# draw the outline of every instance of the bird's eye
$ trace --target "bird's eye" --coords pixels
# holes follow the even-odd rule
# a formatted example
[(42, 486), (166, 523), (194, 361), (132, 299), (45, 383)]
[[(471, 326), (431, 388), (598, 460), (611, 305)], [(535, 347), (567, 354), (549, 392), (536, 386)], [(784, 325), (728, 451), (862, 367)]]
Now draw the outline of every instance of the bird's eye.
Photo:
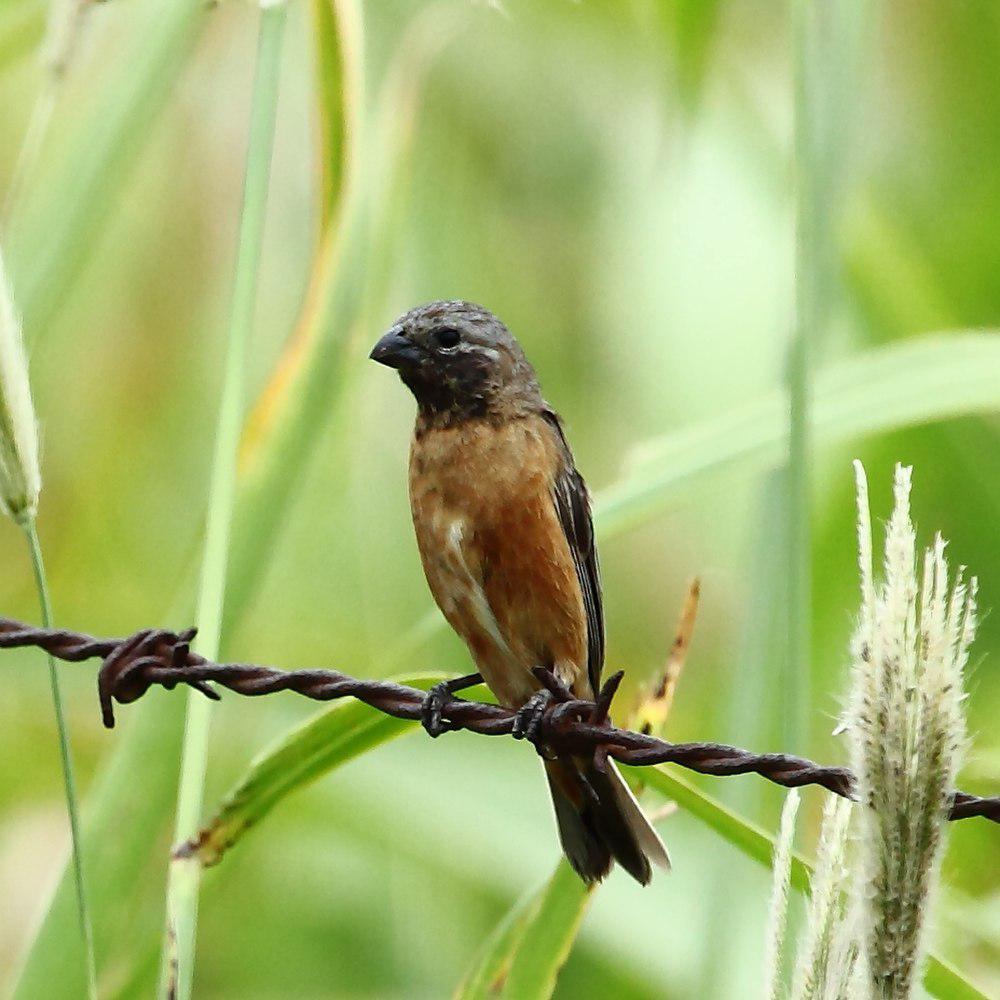
[(434, 335), (438, 346), (444, 349), (453, 349), (459, 345), (461, 338), (459, 332), (451, 328), (444, 328), (436, 331)]

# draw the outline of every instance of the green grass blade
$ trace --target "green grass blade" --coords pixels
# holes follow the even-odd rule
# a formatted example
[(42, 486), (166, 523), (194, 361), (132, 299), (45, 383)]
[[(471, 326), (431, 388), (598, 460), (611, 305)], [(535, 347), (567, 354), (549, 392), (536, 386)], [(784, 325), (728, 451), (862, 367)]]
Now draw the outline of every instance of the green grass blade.
[[(433, 6), (413, 20), (397, 60), (389, 68), (375, 104), (382, 111), (365, 122), (360, 107), (346, 106), (348, 147), (334, 222), (329, 225), (317, 256), (302, 316), (282, 363), (250, 418), (243, 448), (237, 522), (231, 551), (232, 583), (226, 604), (226, 626), (236, 622), (253, 598), (280, 527), (280, 514), (291, 500), (331, 414), (347, 412), (374, 335), (363, 319), (391, 279), (384, 260), (372, 250), (384, 247), (393, 222), (392, 195), (409, 155), (426, 71), (455, 28), (455, 20)], [(342, 48), (362, 49), (362, 34), (355, 0), (337, 0)], [(363, 87), (359, 78), (343, 85), (357, 105)], [(343, 59), (344, 70), (361, 76), (359, 54)], [(366, 170), (360, 170), (362, 146)]]
[[(699, 788), (688, 778), (662, 765), (648, 767), (638, 768), (623, 766), (624, 771), (675, 802), (684, 811), (700, 820), (743, 853), (767, 868), (771, 867), (776, 839), (761, 826), (749, 820)], [(799, 892), (808, 892), (810, 869), (808, 862), (800, 853), (794, 851), (792, 859), (791, 883)]]
[(780, 664), (779, 694), (784, 746), (807, 754), (811, 713), (810, 674), (801, 665), (811, 663), (812, 575), (811, 491), (814, 450), (813, 388), (816, 361), (838, 301), (837, 249), (832, 220), (837, 217), (847, 158), (844, 153), (851, 124), (850, 116), (860, 103), (849, 99), (854, 85), (842, 68), (855, 65), (863, 36), (864, 6), (855, 0), (834, 0), (825, 4), (795, 3), (791, 8), (795, 71), (794, 106), (795, 222), (795, 323), (788, 357), (789, 429), (786, 605), (788, 616), (787, 640)]
[[(262, 10), (247, 156), (247, 162), (224, 384), (220, 404), (210, 489), (205, 545), (196, 618), (199, 627), (198, 650), (209, 659), (218, 658), (237, 474), (237, 455), (242, 423), (247, 346), (253, 322), (275, 126), (286, 7), (281, 3)], [(192, 990), (200, 865), (176, 856), (170, 863), (167, 887), (167, 923), (164, 947), (163, 993), (178, 1000), (188, 1000)], [(207, 760), (210, 702), (194, 690), (189, 691), (174, 840), (182, 842), (195, 834), (200, 817)]]
[(500, 994), (515, 956), (541, 908), (545, 895), (552, 883), (551, 879), (539, 890), (533, 890), (524, 896), (511, 907), (487, 938), (466, 975), (454, 994), (454, 1000), (487, 1000)]
[[(140, 1), (115, 12), (131, 26), (116, 39), (116, 51), (124, 58), (109, 60), (91, 96), (60, 137), (60, 155), (42, 165), (24, 200), (14, 207), (12, 253), (23, 293), (21, 304), (29, 329), (44, 329), (62, 303), (69, 301), (70, 291), (112, 206), (121, 202), (121, 195), (158, 112), (175, 91), (174, 81), (193, 45), (207, 8), (201, 0), (179, 0), (165, 4), (152, 0)], [(137, 944), (158, 920), (136, 904), (137, 873), (156, 849), (163, 808), (176, 779), (174, 766), (162, 758), (175, 759), (180, 733), (177, 710), (169, 705), (164, 712), (140, 708), (128, 724), (128, 731), (90, 796), (84, 813), (83, 852), (87, 858), (97, 957), (103, 969), (105, 957), (133, 962)], [(28, 952), (17, 985), (18, 998), (72, 996), (79, 993), (70, 962), (52, 962), (52, 956), (65, 954), (76, 935), (72, 872), (66, 868)], [(16, 42), (18, 53), (41, 39), (44, 27), (43, 9), (34, 5), (23, 32), (4, 35), (5, 43)], [(144, 806), (137, 809), (132, 787), (135, 773), (144, 773)], [(124, 816), (128, 821), (131, 837), (119, 836)]]
[[(162, 921), (162, 910), (150, 904), (150, 893), (143, 888), (155, 879), (168, 845), (164, 826), (176, 791), (183, 726), (184, 702), (178, 698), (148, 700), (133, 707), (115, 735), (113, 749), (89, 797), (84, 818), (84, 849), (88, 859), (98, 963), (102, 968), (113, 967), (125, 978), (149, 966), (149, 952)], [(169, 4), (147, 4), (148, 13), (131, 45), (143, 42), (143, 59), (129, 61), (129, 87), (114, 95), (115, 82), (94, 104), (95, 116), (110, 99), (115, 104), (103, 129), (90, 128), (90, 147), (65, 162), (85, 165), (88, 183), (81, 188), (75, 175), (64, 179), (72, 188), (74, 211), (94, 206), (93, 218), (77, 215), (59, 222), (57, 249), (67, 238), (86, 243), (102, 210), (100, 198), (121, 187), (129, 162), (120, 151), (141, 148), (126, 138), (130, 128), (142, 125), (142, 136), (148, 133), (148, 116), (172, 90), (171, 78), (193, 43), (205, 6), (202, 0), (182, 0)], [(53, 966), (48, 957), (65, 952), (64, 942), (76, 934), (72, 879), (65, 872), (29, 952), (18, 986), (18, 1000), (74, 995), (75, 989), (64, 962)], [(268, 453), (286, 442), (280, 435), (265, 435), (257, 441), (252, 421), (244, 439), (251, 460), (241, 472), (241, 483), (262, 462), (280, 479), (280, 462), (269, 463)], [(252, 591), (267, 563), (233, 559), (241, 537), (253, 536), (262, 528), (236, 522), (236, 542), (230, 550), (230, 591), (234, 570), (239, 570), (239, 585)], [(51, 206), (44, 199), (35, 211), (26, 212), (21, 228), (26, 232), (44, 224)], [(321, 294), (308, 301), (302, 326), (319, 331)], [(29, 281), (43, 263), (25, 259), (19, 273)], [(261, 506), (267, 517), (278, 521), (284, 508)], [(135, 774), (143, 774), (143, 795), (135, 796)], [(63, 273), (65, 265), (56, 259), (51, 273)], [(189, 612), (182, 611), (178, 627), (190, 623)], [(345, 62), (345, 67), (359, 66), (360, 55)], [(129, 837), (120, 837), (123, 821), (129, 828)], [(279, 374), (275, 381), (280, 388), (287, 381)], [(316, 360), (310, 348), (304, 352), (308, 360)], [(351, 92), (358, 93), (361, 85), (356, 81)]]
[[(337, 104), (345, 120), (340, 127), (321, 126), (320, 171), (321, 240), (314, 259), (302, 312), (275, 373), (249, 415), (242, 443), (237, 518), (230, 551), (231, 585), (226, 602), (224, 623), (227, 631), (254, 596), (281, 521), (326, 420), (341, 397), (345, 368), (354, 355), (346, 346), (362, 301), (366, 270), (370, 186), (360, 174), (364, 41), (360, 8), (355, 0), (314, 0), (324, 8), (316, 16), (319, 71), (321, 75), (318, 114), (324, 116)], [(329, 74), (340, 72), (340, 100), (327, 92), (336, 85)]]
[[(775, 838), (761, 827), (743, 817), (697, 787), (692, 781), (661, 765), (640, 768), (626, 767), (622, 768), (677, 803), (680, 808), (701, 821), (747, 856), (770, 870), (774, 854)], [(946, 1000), (986, 1000), (986, 995), (980, 991), (949, 963), (931, 955), (924, 976), (924, 986), (933, 996)], [(809, 892), (810, 863), (800, 854), (794, 851), (792, 859), (791, 884), (801, 892)]]
[[(197, 857), (204, 864), (216, 863), (225, 851), (290, 794), (367, 751), (416, 728), (416, 724), (387, 717), (359, 703), (349, 701), (322, 712), (292, 732), (254, 762), (199, 838)], [(497, 981), (506, 981), (508, 996), (548, 996), (536, 991), (553, 983), (576, 934), (588, 898), (579, 880), (564, 863), (565, 875), (558, 871), (543, 889), (520, 901), (503, 919), (480, 952), (456, 995), (463, 999), (494, 994)], [(692, 781), (673, 770), (660, 766), (625, 769), (673, 801), (760, 865), (771, 867), (775, 840), (769, 832), (698, 788)], [(948, 963), (932, 957), (924, 981), (933, 995), (946, 998), (984, 997)], [(799, 892), (809, 892), (810, 864), (800, 853), (793, 854), (791, 883)], [(425, 690), (440, 679), (441, 675), (420, 675), (399, 680)], [(544, 924), (545, 935), (533, 929)]]
[(21, 305), (27, 329), (45, 329), (61, 305), (69, 300), (69, 290), (90, 256), (89, 248), (97, 238), (113, 206), (119, 204), (129, 173), (137, 163), (145, 140), (154, 132), (150, 125), (175, 90), (174, 81), (192, 48), (207, 5), (201, 0), (173, 0), (169, 4), (147, 0), (119, 15), (134, 20), (128, 35), (118, 42), (118, 51), (128, 57), (107, 60), (108, 69), (84, 109), (65, 127), (58, 158), (41, 166), (23, 201), (15, 205), (11, 221), (13, 265), (22, 294)]
[(563, 858), (543, 891), (538, 909), (521, 937), (520, 944), (513, 955), (502, 996), (517, 1000), (547, 1000), (553, 993), (558, 975), (567, 959), (578, 932), (594, 889), (585, 885), (572, 869), (567, 861)]
[(779, 658), (780, 677), (776, 692), (780, 703), (784, 746), (805, 753), (809, 718), (809, 673), (801, 665), (811, 663), (811, 457), (812, 453), (811, 388), (813, 350), (827, 315), (825, 241), (829, 233), (822, 194), (826, 189), (827, 167), (816, 146), (817, 116), (816, 77), (822, 73), (822, 62), (818, 67), (810, 61), (819, 13), (812, 4), (792, 4), (791, 13), (794, 24), (795, 56), (794, 146), (796, 174), (795, 197), (795, 323), (788, 358), (787, 382), (789, 403), (789, 454), (786, 479), (788, 493), (786, 598), (788, 622), (784, 656)]
[[(1000, 408), (1000, 382), (994, 376), (1000, 365), (1000, 339), (995, 332), (954, 332), (914, 338), (864, 352), (822, 368), (816, 373), (813, 418), (815, 444), (827, 446), (844, 443), (859, 437), (966, 415), (992, 412)], [(787, 395), (777, 390), (721, 415), (638, 446), (624, 475), (616, 484), (599, 494), (595, 507), (598, 531), (605, 537), (616, 535), (656, 517), (682, 490), (719, 472), (748, 474), (780, 467), (788, 457)]]
[[(93, 1000), (97, 997), (97, 979), (92, 925), (87, 897), (83, 849), (78, 812), (76, 785), (68, 729), (65, 717), (56, 662), (52, 654), (47, 654), (50, 683), (56, 721), (67, 808), (70, 827), (73, 877), (80, 928), (87, 995)], [(35, 521), (26, 522), (25, 529), (40, 604), (42, 624), (45, 628), (54, 628), (54, 623), (46, 573)]]
[[(416, 723), (389, 717), (357, 701), (341, 702), (306, 721), (253, 761), (246, 774), (226, 797), (220, 810), (198, 835), (192, 857), (205, 867), (219, 862), (227, 850), (286, 797), (369, 750), (416, 729)], [(548, 997), (568, 954), (590, 894), (564, 861), (554, 875), (540, 891), (531, 894), (508, 914), (491, 937), (457, 994), (461, 998), (486, 997), (498, 980), (512, 977), (507, 994), (514, 997)], [(426, 690), (445, 676), (424, 674), (395, 679), (400, 683)]]
[[(151, 905), (147, 886), (159, 886), (168, 845), (164, 827), (170, 804), (175, 799), (183, 720), (183, 699), (177, 697), (137, 705), (113, 736), (119, 743), (88, 795), (83, 809), (83, 852), (86, 859), (98, 967), (127, 976), (148, 963), (162, 925), (162, 895), (157, 891), (155, 907)], [(78, 969), (71, 961), (52, 961), (52, 955), (67, 955), (78, 935), (72, 870), (65, 869), (25, 959), (15, 994), (18, 1000), (42, 1000), (79, 995)], [(136, 794), (137, 775), (141, 775), (141, 796)]]
[(249, 451), (244, 450), (236, 523), (230, 551), (232, 586), (227, 595), (225, 625), (227, 631), (247, 606), (263, 577), (258, 568), (266, 563), (283, 518), (328, 415), (341, 397), (345, 369), (351, 356), (344, 341), (353, 324), (361, 298), (364, 256), (360, 248), (365, 233), (361, 205), (354, 205), (339, 231), (337, 261), (329, 266), (336, 279), (322, 288), (305, 321), (311, 329), (293, 368), (288, 373), (277, 397), (263, 401), (267, 411), (254, 412)]
[[(363, 753), (417, 728), (416, 723), (387, 716), (352, 698), (320, 712), (292, 731), (252, 761), (247, 772), (228, 794), (219, 810), (200, 832), (193, 856), (205, 867), (219, 862), (224, 853), (286, 797)], [(446, 677), (442, 675), (417, 675), (396, 679), (400, 683), (425, 690)]]
[(964, 974), (949, 962), (931, 955), (927, 961), (923, 976), (923, 985), (929, 994), (942, 1000), (989, 1000), (989, 995), (967, 979)]
[(317, 121), (319, 137), (317, 153), (320, 232), (325, 232), (338, 215), (345, 189), (345, 177), (350, 167), (351, 145), (361, 102), (361, 27), (358, 9), (351, 0), (310, 0), (316, 68)]

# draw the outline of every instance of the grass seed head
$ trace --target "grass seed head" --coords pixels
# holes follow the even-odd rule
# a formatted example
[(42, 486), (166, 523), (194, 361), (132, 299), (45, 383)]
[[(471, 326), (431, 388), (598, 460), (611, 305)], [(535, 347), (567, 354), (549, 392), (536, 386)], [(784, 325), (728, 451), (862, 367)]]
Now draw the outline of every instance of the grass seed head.
[(40, 478), (37, 426), (32, 402), (20, 321), (16, 308), (2, 255), (0, 255), (0, 510), (21, 524), (30, 520), (36, 512), (41, 483)]
[(873, 576), (871, 526), (864, 469), (856, 462), (859, 552), (861, 575), (861, 611), (853, 646), (853, 683), (847, 721), (858, 788), (861, 862), (855, 891), (859, 918), (860, 972), (867, 996), (897, 1000), (912, 996), (922, 962), (929, 901), (937, 877), (943, 843), (943, 828), (965, 739), (962, 705), (963, 672), (975, 628), (975, 579), (965, 583), (961, 568), (950, 587), (944, 542), (939, 535), (924, 557), (919, 578), (916, 556), (916, 537), (909, 510), (911, 468), (896, 466), (893, 511), (885, 532), (884, 581), (878, 585)]
[(783, 994), (781, 970), (791, 876), (796, 817), (800, 801), (800, 794), (794, 787), (787, 795), (783, 807), (773, 861), (773, 878), (765, 947), (765, 983), (763, 994), (765, 1000), (778, 1000)]

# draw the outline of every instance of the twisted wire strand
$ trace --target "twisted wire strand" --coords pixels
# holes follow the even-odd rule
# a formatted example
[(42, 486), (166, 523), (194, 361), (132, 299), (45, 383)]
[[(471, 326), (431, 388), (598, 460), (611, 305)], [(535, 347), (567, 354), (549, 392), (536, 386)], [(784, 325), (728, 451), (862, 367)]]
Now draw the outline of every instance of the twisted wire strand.
[[(352, 696), (377, 710), (400, 719), (420, 721), (427, 692), (385, 681), (359, 679), (334, 670), (312, 669), (286, 671), (253, 664), (210, 662), (190, 650), (194, 629), (177, 633), (162, 629), (146, 629), (126, 638), (102, 639), (63, 629), (42, 630), (11, 619), (0, 618), (0, 648), (36, 646), (65, 661), (78, 662), (96, 657), (104, 660), (97, 681), (104, 725), (114, 726), (113, 702), (131, 703), (155, 685), (170, 689), (181, 683), (196, 688), (212, 699), (220, 698), (210, 683), (244, 696), (260, 696), (286, 690), (320, 702)], [(818, 785), (837, 795), (853, 798), (854, 776), (848, 768), (824, 766), (800, 757), (775, 753), (756, 754), (742, 748), (716, 743), (671, 743), (645, 733), (616, 728), (607, 721), (608, 708), (622, 674), (612, 675), (594, 703), (572, 699), (546, 671), (537, 671), (540, 680), (556, 695), (557, 705), (542, 719), (540, 740), (552, 754), (594, 754), (599, 763), (610, 757), (632, 766), (672, 763), (702, 774), (721, 776), (754, 773), (774, 783), (788, 787)], [(515, 712), (501, 706), (452, 698), (442, 704), (442, 715), (449, 728), (493, 736), (511, 735)], [(1000, 797), (980, 797), (959, 791), (954, 794), (948, 818), (952, 820), (980, 817), (1000, 824)]]

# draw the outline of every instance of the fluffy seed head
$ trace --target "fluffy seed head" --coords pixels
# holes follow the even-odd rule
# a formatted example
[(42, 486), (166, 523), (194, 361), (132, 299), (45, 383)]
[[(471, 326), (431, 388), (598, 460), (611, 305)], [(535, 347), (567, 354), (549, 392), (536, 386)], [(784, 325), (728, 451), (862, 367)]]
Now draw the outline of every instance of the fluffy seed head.
[(862, 465), (855, 463), (858, 499), (858, 532), (862, 608), (853, 645), (853, 684), (846, 724), (852, 746), (852, 762), (858, 782), (861, 866), (856, 888), (859, 919), (860, 971), (866, 995), (884, 1000), (912, 997), (922, 960), (929, 897), (938, 873), (945, 820), (965, 739), (962, 703), (963, 672), (975, 630), (976, 580), (964, 581), (962, 567), (951, 586), (941, 536), (924, 555), (921, 576), (918, 582), (915, 532), (909, 513), (911, 469), (897, 465), (894, 486), (894, 509), (886, 530), (883, 583), (874, 581), (867, 485)]
[(810, 895), (803, 938), (798, 953), (791, 994), (792, 1000), (836, 1000), (849, 996), (857, 953), (854, 915), (850, 905), (850, 871), (846, 857), (852, 802), (830, 794), (825, 803), (815, 870), (810, 881)]
[(778, 838), (775, 847), (773, 862), (773, 877), (765, 951), (765, 986), (762, 994), (765, 1000), (778, 1000), (783, 994), (781, 976), (782, 957), (791, 875), (795, 821), (800, 799), (799, 791), (793, 788), (786, 797), (781, 816)]

